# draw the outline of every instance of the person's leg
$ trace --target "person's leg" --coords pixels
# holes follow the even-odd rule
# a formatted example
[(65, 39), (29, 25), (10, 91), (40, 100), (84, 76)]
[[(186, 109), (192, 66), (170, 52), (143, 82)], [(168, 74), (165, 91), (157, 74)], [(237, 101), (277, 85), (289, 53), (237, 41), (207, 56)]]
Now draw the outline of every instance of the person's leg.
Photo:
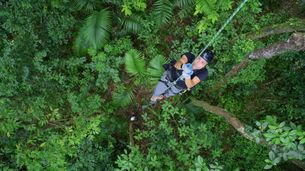
[(165, 82), (167, 81), (165, 77), (166, 77), (166, 71), (165, 71), (160, 79), (162, 81), (159, 81), (155, 89), (154, 90), (153, 96), (151, 97), (151, 101), (156, 102), (158, 100), (160, 100), (164, 98), (164, 94), (168, 87)]
[(174, 86), (170, 88), (168, 92), (168, 93), (165, 94), (166, 99), (167, 98), (172, 96), (176, 96), (175, 95), (180, 93), (182, 90), (183, 89), (179, 89)]

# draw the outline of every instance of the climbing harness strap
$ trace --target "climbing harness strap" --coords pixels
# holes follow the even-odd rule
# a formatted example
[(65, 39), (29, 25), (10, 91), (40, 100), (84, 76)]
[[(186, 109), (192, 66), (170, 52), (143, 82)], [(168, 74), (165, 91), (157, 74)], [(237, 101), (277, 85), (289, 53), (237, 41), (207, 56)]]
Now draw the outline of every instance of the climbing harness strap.
[[(165, 92), (161, 94), (164, 95), (169, 91), (174, 94), (178, 94), (178, 93), (173, 91), (172, 88), (175, 87), (178, 89), (181, 89), (175, 84), (172, 83), (174, 82), (169, 81), (167, 77), (165, 77), (165, 80), (160, 79), (159, 82), (162, 82), (165, 86), (166, 84), (167, 89), (164, 91)], [(182, 91), (184, 91), (183, 89), (180, 93), (179, 91), (179, 95)]]
[(168, 93), (168, 91), (170, 91), (174, 94), (176, 94), (171, 88), (175, 85), (171, 85), (173, 84), (169, 81), (158, 80), (161, 82), (165, 85), (167, 86), (165, 87), (172, 87), (169, 89), (167, 89), (161, 94), (164, 95)]

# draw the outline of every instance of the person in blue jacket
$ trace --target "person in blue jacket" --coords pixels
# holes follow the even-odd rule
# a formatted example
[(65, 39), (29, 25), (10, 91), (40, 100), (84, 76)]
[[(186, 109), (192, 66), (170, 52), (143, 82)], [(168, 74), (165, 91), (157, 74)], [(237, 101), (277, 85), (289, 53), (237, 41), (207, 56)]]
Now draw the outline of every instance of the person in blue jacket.
[[(173, 96), (185, 90), (190, 90), (199, 83), (207, 78), (208, 74), (208, 69), (207, 71), (206, 65), (210, 63), (214, 57), (214, 53), (210, 50), (206, 50), (199, 56), (195, 59), (195, 55), (190, 52), (184, 53), (178, 61), (172, 61), (168, 64), (165, 64), (164, 67), (167, 70), (163, 74), (157, 85), (151, 98), (151, 104), (155, 104), (159, 100)], [(171, 86), (176, 79), (177, 81), (174, 86)], [(179, 77), (183, 79), (177, 80)]]

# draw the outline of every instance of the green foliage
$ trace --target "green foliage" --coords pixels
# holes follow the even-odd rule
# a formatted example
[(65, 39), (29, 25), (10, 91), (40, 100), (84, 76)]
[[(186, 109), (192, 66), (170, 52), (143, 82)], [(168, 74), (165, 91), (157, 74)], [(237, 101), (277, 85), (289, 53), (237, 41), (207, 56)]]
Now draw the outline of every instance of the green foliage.
[[(297, 124), (305, 125), (302, 118), (305, 116), (304, 110), (305, 98), (303, 95), (305, 90), (303, 85), (305, 78), (303, 75), (304, 71), (303, 63), (304, 63), (303, 53), (289, 53), (280, 56), (277, 58), (269, 60), (267, 61), (266, 70), (270, 71), (265, 73), (268, 77), (269, 82), (268, 91), (260, 98), (265, 99), (270, 99), (272, 103), (265, 103), (261, 105), (265, 108), (273, 112), (278, 114), (279, 119), (284, 120), (288, 122), (291, 121)], [(273, 105), (276, 103), (278, 105)]]
[(133, 16), (129, 17), (121, 21), (121, 26), (122, 24), (123, 31), (134, 33), (136, 33), (136, 34), (140, 32), (143, 28), (142, 24), (140, 23), (141, 19), (140, 17), (136, 16)]
[(304, 147), (305, 141), (305, 131), (303, 131), (301, 126), (296, 126), (293, 122), (288, 125), (284, 122), (278, 123), (276, 117), (267, 116), (266, 119), (260, 122), (256, 122), (257, 127), (258, 125), (259, 130), (254, 131), (253, 134), (256, 138), (256, 141), (260, 141), (260, 138), (264, 138), (268, 144), (272, 146), (271, 150), (269, 153), (269, 159), (265, 160), (266, 164), (265, 169), (269, 169), (273, 166), (279, 164), (282, 160), (286, 161), (289, 159), (296, 159), (301, 160), (305, 159), (305, 151)]
[(197, 29), (199, 30), (199, 34), (200, 33), (206, 30), (206, 28), (217, 21), (219, 17), (219, 13), (225, 11), (229, 10), (231, 7), (231, 0), (196, 0), (195, 3), (195, 11), (194, 15), (203, 14), (207, 15), (206, 16), (206, 18), (202, 19), (199, 23)]
[(220, 97), (220, 102), (224, 107), (227, 110), (233, 113), (241, 112), (244, 107), (244, 104), (242, 99), (234, 97), (234, 94), (231, 94), (229, 93), (224, 96)]
[[(265, 147), (248, 140), (241, 136), (236, 133), (235, 130), (229, 130), (230, 131), (224, 134), (225, 138), (224, 142), (224, 150), (221, 154), (221, 161), (225, 162), (224, 170), (247, 170), (252, 171), (263, 170), (263, 169), (265, 165), (264, 158), (268, 158), (268, 149)], [(230, 132), (234, 131), (235, 133)]]
[(19, 168), (25, 167), (29, 170), (35, 170), (48, 169), (53, 170), (64, 169), (66, 166), (65, 155), (72, 156), (76, 155), (76, 147), (82, 142), (80, 141), (86, 137), (92, 140), (94, 136), (100, 132), (99, 126), (100, 122), (100, 116), (94, 117), (89, 119), (85, 117), (81, 116), (74, 118), (75, 122), (75, 126), (67, 127), (62, 135), (56, 133), (49, 130), (43, 133), (37, 132), (37, 135), (27, 140), (26, 143), (18, 143), (16, 146), (16, 162)]
[(100, 107), (101, 107), (101, 103), (103, 100), (97, 95), (91, 96), (93, 95), (88, 94), (87, 90), (82, 90), (83, 92), (77, 95), (72, 93), (68, 95), (68, 100), (71, 105), (71, 108), (72, 112), (76, 113), (80, 113), (84, 115), (90, 115), (96, 112), (98, 112)]
[[(148, 99), (151, 93), (150, 86), (155, 83), (163, 72), (162, 64), (167, 60), (180, 57), (183, 52), (191, 51), (197, 54), (205, 44), (209, 41), (231, 13), (241, 1), (217, 0), (196, 1), (192, 0), (125, 1), (117, 0), (54, 0), (48, 1), (22, 0), (0, 1), (0, 166), (1, 170), (115, 170), (115, 166), (123, 170), (224, 170), (257, 170), (277, 164), (276, 169), (281, 170), (288, 162), (282, 163), (285, 156), (289, 159), (303, 159), (304, 131), (297, 126), (268, 121), (261, 122), (266, 128), (258, 134), (276, 147), (268, 154), (266, 148), (253, 143), (238, 135), (222, 118), (187, 105), (187, 111), (172, 106), (186, 106), (182, 101), (172, 105), (167, 102), (160, 108), (138, 110)], [(286, 40), (289, 34), (276, 35), (253, 41), (245, 38), (265, 26), (277, 26), (283, 23), (299, 27), (301, 23), (298, 8), (293, 8), (295, 16), (290, 17), (282, 12), (281, 5), (276, 8), (265, 2), (250, 0), (220, 35), (214, 44), (215, 60), (209, 67), (209, 79), (200, 88), (192, 92), (193, 97), (207, 101), (211, 104), (221, 106), (233, 113), (245, 123), (260, 119), (264, 114), (277, 113), (278, 119), (288, 123), (292, 121), (298, 125), (304, 125), (304, 78), (304, 52), (292, 52), (266, 60), (253, 62), (216, 92), (206, 93), (207, 88), (213, 87), (233, 66), (237, 64), (249, 53), (255, 49), (264, 47), (278, 41)], [(145, 118), (132, 126), (138, 127), (135, 134), (135, 147), (128, 147), (128, 117), (129, 113), (137, 113)], [(73, 57), (73, 49), (78, 55)], [(196, 32), (197, 26), (202, 34)]]
[[(16, 66), (17, 68), (16, 63), (14, 59), (10, 58), (8, 56), (4, 56), (0, 58), (0, 77), (1, 81), (0, 83), (0, 87), (2, 91), (0, 92), (0, 96), (13, 96), (16, 90), (19, 85), (17, 79)], [(27, 75), (26, 72), (27, 72), (27, 68), (25, 67), (24, 79), (26, 79)]]
[(158, 55), (153, 58), (149, 63), (147, 68), (145, 71), (145, 61), (140, 57), (141, 55), (139, 52), (134, 49), (132, 49), (125, 54), (125, 61), (126, 71), (136, 78), (134, 78), (135, 85), (144, 85), (143, 83), (147, 77), (148, 76), (151, 81), (147, 84), (153, 85), (157, 82), (164, 71), (163, 64), (165, 63), (165, 59), (162, 55)]
[(185, 111), (174, 107), (168, 103), (162, 105), (162, 113), (154, 113), (154, 116), (150, 117), (144, 114), (145, 126), (144, 130), (137, 131), (137, 135), (135, 137), (137, 141), (144, 141), (145, 143), (147, 154), (139, 146), (131, 147), (129, 148), (130, 152), (125, 151), (124, 154), (120, 155), (116, 162), (121, 170), (128, 170), (135, 168), (142, 170), (162, 169), (167, 170), (184, 170), (188, 169), (195, 170), (209, 170), (209, 168), (218, 170), (222, 167), (213, 164), (207, 165), (207, 161), (200, 151), (204, 151), (209, 154), (209, 149), (214, 149), (211, 147), (217, 147), (215, 134), (212, 133), (209, 125), (202, 123), (196, 123), (199, 125), (192, 124), (187, 118)]
[(132, 14), (132, 9), (136, 10), (137, 11), (143, 11), (145, 10), (147, 6), (145, 0), (141, 0), (131, 1), (133, 2), (126, 0), (123, 1), (122, 9), (121, 11), (127, 16), (133, 15)]
[(108, 41), (111, 23), (110, 13), (106, 10), (104, 9), (99, 12), (95, 12), (87, 18), (84, 24), (81, 28), (75, 41), (74, 45), (74, 49), (76, 53), (81, 55), (85, 53), (86, 52), (88, 48), (92, 48), (95, 50), (101, 49), (100, 48)]
[(249, 66), (245, 69), (239, 72), (238, 75), (231, 79), (230, 79), (229, 83), (236, 84), (246, 84), (250, 85), (257, 81), (263, 81), (265, 78), (265, 72), (264, 67), (266, 63), (266, 61), (264, 60), (260, 60), (256, 62), (250, 62)]
[(235, 43), (232, 50), (232, 56), (234, 56), (234, 59), (236, 63), (240, 63), (246, 56), (254, 50), (255, 46), (254, 42), (251, 40), (245, 38), (247, 37), (241, 36)]
[(194, 0), (175, 0), (174, 3), (175, 5), (182, 9), (185, 8), (189, 7), (187, 6), (192, 6), (196, 3), (195, 2)]
[(149, 63), (149, 65), (147, 69), (147, 75), (151, 76), (150, 77), (151, 82), (152, 80), (152, 84), (155, 84), (160, 78), (164, 71), (163, 64), (167, 63), (166, 62), (163, 56), (159, 55), (157, 56), (155, 56)]
[(93, 11), (96, 7), (96, 0), (75, 0), (76, 7), (80, 10), (83, 9), (90, 11)]
[(116, 90), (114, 91), (112, 95), (114, 97), (112, 97), (114, 105), (119, 106), (123, 106), (121, 107), (127, 106), (132, 102), (133, 98), (133, 93), (131, 89), (126, 89), (126, 88), (122, 86), (118, 86)]
[(160, 26), (169, 22), (171, 19), (172, 18), (174, 5), (168, 0), (157, 0), (154, 4), (154, 6), (152, 14), (154, 18), (154, 20), (158, 26)]
[(117, 70), (118, 66), (123, 63), (123, 59), (121, 58), (117, 58), (116, 60), (113, 58), (109, 58), (107, 54), (111, 54), (109, 53), (99, 52), (97, 55), (93, 54), (92, 55), (92, 61), (89, 65), (89, 66), (92, 70), (97, 72), (98, 74), (95, 84), (101, 88), (102, 90), (106, 90), (110, 81), (113, 82), (120, 82), (119, 73)]
[(125, 54), (125, 64), (127, 72), (131, 74), (132, 75), (136, 76), (140, 76), (144, 75), (145, 71), (145, 62), (141, 57), (141, 55), (137, 50), (133, 49), (129, 51)]
[(67, 170), (71, 171), (84, 170), (112, 170), (113, 168), (111, 160), (111, 153), (114, 149), (110, 142), (107, 147), (101, 145), (97, 140), (93, 141), (85, 139), (80, 145), (79, 145), (76, 157), (75, 158), (76, 161), (70, 163), (72, 164), (67, 167)]
[(195, 15), (205, 13), (203, 14), (207, 15), (207, 18), (211, 20), (213, 24), (217, 19), (218, 17), (217, 11), (220, 10), (227, 10), (231, 8), (231, 3), (233, 3), (229, 0), (206, 0), (202, 1), (196, 0), (196, 6)]

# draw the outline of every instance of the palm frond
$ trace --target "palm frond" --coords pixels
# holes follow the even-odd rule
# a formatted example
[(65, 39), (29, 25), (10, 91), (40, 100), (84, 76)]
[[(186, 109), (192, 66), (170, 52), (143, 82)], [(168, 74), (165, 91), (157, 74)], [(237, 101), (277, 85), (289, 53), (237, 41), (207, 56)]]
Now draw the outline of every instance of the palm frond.
[(145, 61), (141, 58), (140, 57), (140, 53), (137, 51), (133, 49), (132, 49), (126, 53), (125, 56), (125, 65), (127, 72), (131, 74), (131, 75), (135, 75), (139, 76), (144, 74), (145, 70)]
[(117, 90), (113, 92), (112, 97), (112, 101), (115, 106), (121, 106), (123, 107), (129, 105), (132, 101), (134, 96), (132, 91), (133, 90), (129, 89), (124, 88), (126, 87), (120, 86), (116, 89)]
[(123, 19), (121, 24), (124, 30), (125, 31), (133, 33), (138, 33), (142, 28), (142, 26), (140, 22), (139, 22), (141, 18), (135, 15), (134, 15), (130, 17), (129, 17), (124, 20)]
[(172, 18), (174, 5), (168, 0), (159, 0), (154, 3), (154, 5), (153, 12), (152, 12), (155, 19), (155, 22), (159, 25), (165, 24), (168, 23), (171, 18)]
[(85, 21), (85, 23), (81, 28), (74, 44), (74, 49), (77, 54), (81, 54), (85, 53), (88, 48), (92, 48), (97, 49), (101, 48), (107, 41), (109, 37), (110, 27), (111, 29), (111, 24), (110, 13), (106, 10), (101, 10), (100, 12), (96, 12), (89, 16)]
[(164, 71), (163, 65), (166, 61), (163, 56), (159, 55), (155, 57), (149, 62), (149, 66), (147, 70), (147, 75), (151, 76), (150, 77), (150, 79), (153, 83), (153, 84), (159, 80)]

